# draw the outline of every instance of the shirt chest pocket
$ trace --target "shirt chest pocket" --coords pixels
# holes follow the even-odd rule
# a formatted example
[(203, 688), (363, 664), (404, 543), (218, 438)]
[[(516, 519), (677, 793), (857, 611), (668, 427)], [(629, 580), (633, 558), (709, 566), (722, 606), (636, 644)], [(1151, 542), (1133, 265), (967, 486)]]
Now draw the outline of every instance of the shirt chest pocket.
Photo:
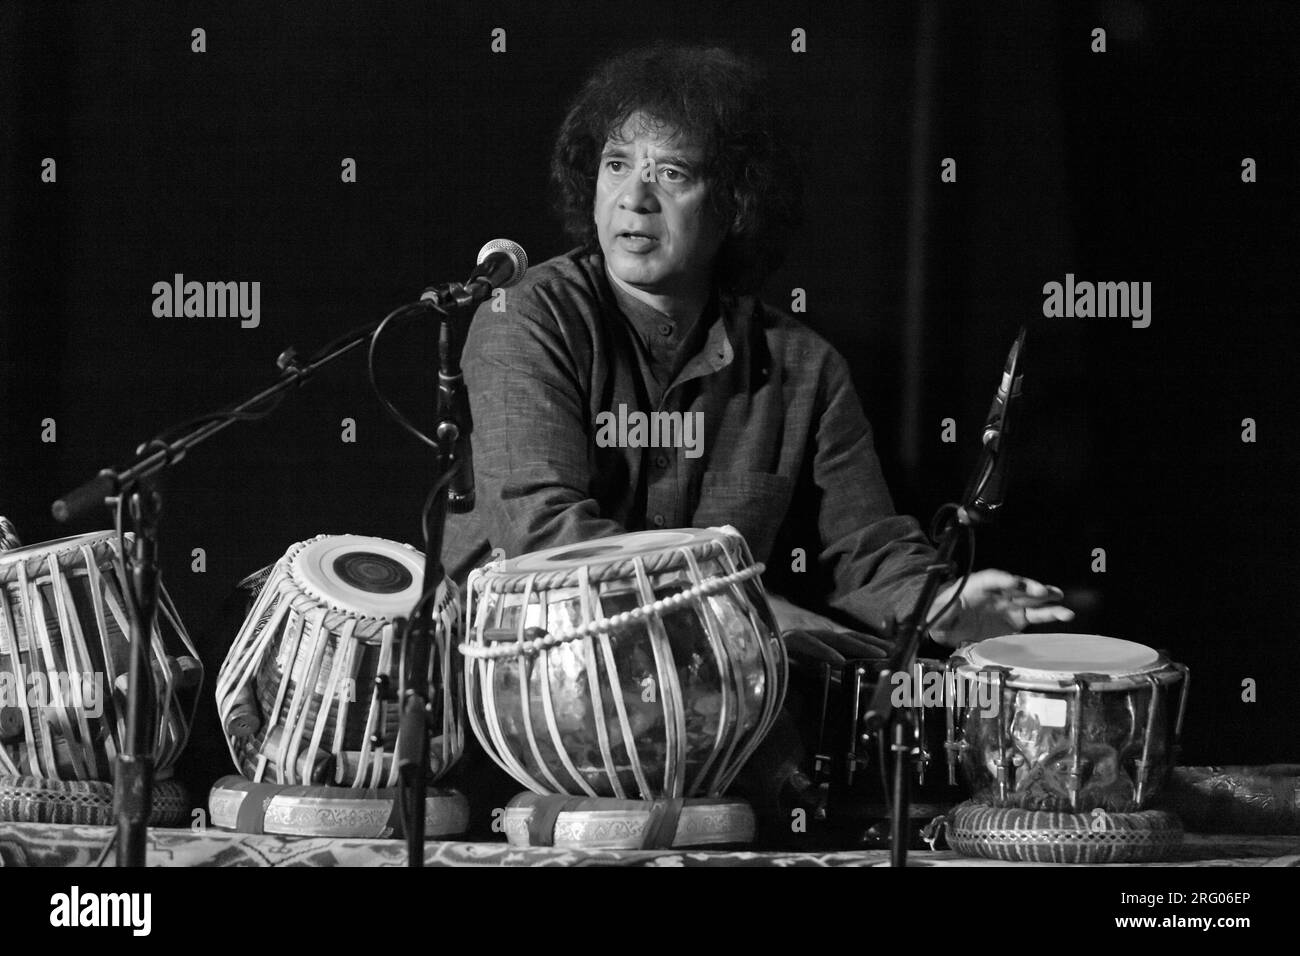
[(703, 527), (730, 524), (743, 534), (756, 560), (765, 562), (788, 509), (794, 487), (793, 480), (780, 475), (757, 472), (710, 472), (703, 474), (699, 503), (695, 511), (693, 525)]

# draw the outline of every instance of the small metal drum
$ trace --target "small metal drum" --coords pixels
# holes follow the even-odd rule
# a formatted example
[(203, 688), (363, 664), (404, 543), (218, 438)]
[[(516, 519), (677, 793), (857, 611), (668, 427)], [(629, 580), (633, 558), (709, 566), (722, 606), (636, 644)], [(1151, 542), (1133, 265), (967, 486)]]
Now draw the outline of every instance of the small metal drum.
[[(112, 782), (114, 761), (125, 739), (131, 616), (127, 574), (115, 532), (98, 532), (0, 551), (0, 777)], [(165, 783), (189, 736), (203, 674), (197, 653), (166, 591), (160, 587), (157, 623), (151, 639), (152, 695), (156, 732), (153, 744), (157, 780)]]
[[(874, 694), (879, 673), (885, 665), (885, 660), (849, 660), (837, 667), (826, 665), (821, 668), (819, 696), (821, 704), (817, 743), (812, 770), (815, 781), (838, 780), (852, 789), (865, 773), (871, 786), (879, 775), (878, 752), (866, 746), (862, 723)], [(935, 779), (930, 766), (942, 759), (946, 739), (944, 730), (946, 695), (944, 691), (945, 665), (941, 660), (917, 659), (910, 674), (891, 674), (891, 700), (895, 707), (908, 709), (916, 736), (916, 749), (912, 756), (917, 785), (922, 786)]]
[[(397, 637), (397, 617), (410, 615), (421, 591), (425, 559), (413, 548), (380, 538), (349, 535), (321, 536), (294, 545), (273, 568), (219, 671), (216, 700), (232, 758), (245, 777), (254, 782), (352, 788), (394, 788), (399, 782), (395, 758), (399, 734), (399, 695), (386, 702), (377, 691), (377, 678), (399, 691), (400, 644)], [(439, 642), (430, 655), (430, 682), (442, 692), (431, 704), (441, 720), (430, 748), (431, 781), (444, 774), (462, 754), (464, 739), (459, 657), (451, 652), (459, 636), (459, 599), (454, 585), (445, 580), (438, 593)]]
[[(803, 768), (806, 779), (817, 789), (803, 792), (802, 802), (812, 802), (817, 834), (826, 847), (882, 846), (888, 843), (894, 755), (886, 733), (865, 734), (864, 721), (886, 662), (884, 652), (877, 658), (832, 661), (803, 658), (792, 669), (792, 691), (805, 759)], [(890, 700), (894, 707), (906, 711), (915, 730), (909, 810), (911, 844), (920, 849), (922, 827), (962, 800), (962, 792), (945, 771), (946, 716), (945, 667), (942, 661), (918, 658), (910, 672), (892, 674)]]
[(948, 742), (952, 764), (959, 764), (975, 804), (1084, 814), (1096, 808), (1120, 813), (1143, 810), (1160, 789), (1174, 763), (1186, 704), (1188, 670), (1152, 649), (1136, 643), (1097, 635), (1067, 634), (1021, 634), (995, 638), (962, 648), (949, 659)]
[(518, 781), (536, 793), (651, 800), (720, 795), (772, 725), (784, 695), (788, 667), (783, 646), (748, 546), (734, 528), (669, 530), (626, 534), (550, 549), (487, 565), (471, 573), (467, 587), (467, 694), (471, 726), (489, 754)]

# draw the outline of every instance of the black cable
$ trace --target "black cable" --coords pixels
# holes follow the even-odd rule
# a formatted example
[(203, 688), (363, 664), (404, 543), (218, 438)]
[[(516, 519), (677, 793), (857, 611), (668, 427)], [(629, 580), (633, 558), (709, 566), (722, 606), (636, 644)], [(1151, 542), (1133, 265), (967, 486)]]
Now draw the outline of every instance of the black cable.
[[(927, 632), (950, 611), (954, 604), (959, 601), (969, 577), (973, 570), (975, 559), (975, 538), (973, 526), (966, 525), (967, 557), (965, 565), (965, 570), (954, 593), (940, 610), (924, 624), (923, 633)], [(931, 536), (932, 540), (939, 538), (938, 527), (941, 516), (950, 509), (955, 514), (961, 507), (953, 503), (946, 503), (937, 511), (931, 527)]]
[(422, 541), (427, 552), (430, 537), (429, 520), (439, 491), (448, 486), (455, 475), (462, 466), (460, 462), (456, 462), (431, 489), (422, 507), (421, 518)]
[(423, 301), (419, 303), (403, 305), (389, 313), (381, 322), (372, 335), (368, 352), (367, 367), (370, 384), (383, 409), (397, 424), (424, 444), (438, 451), (438, 442), (411, 423), (407, 418), (385, 395), (378, 381), (375, 361), (378, 344), (390, 321), (398, 317), (403, 317), (431, 310), (440, 314), (444, 321), (450, 320), (446, 313), (431, 302)]

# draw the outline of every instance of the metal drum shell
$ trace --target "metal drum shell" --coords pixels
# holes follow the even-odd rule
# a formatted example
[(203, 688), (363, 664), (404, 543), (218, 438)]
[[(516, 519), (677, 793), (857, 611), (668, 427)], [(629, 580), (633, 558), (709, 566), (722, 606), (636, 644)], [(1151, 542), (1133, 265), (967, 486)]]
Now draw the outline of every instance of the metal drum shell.
[[(315, 574), (304, 574), (299, 562), (314, 549), (369, 549), (408, 566), (416, 595), (423, 570), (423, 556), (412, 547), (380, 538), (352, 535), (320, 535), (293, 545), (268, 573), (218, 674), (217, 705), (234, 765), (251, 781), (295, 786), (318, 785), (352, 790), (397, 786), (396, 752), (400, 735), (398, 712), (401, 689), (397, 680), (401, 652), (394, 601), (382, 595), (374, 600), (375, 613), (364, 613), (365, 594), (336, 594)], [(462, 681), (459, 656), (454, 653), (461, 622), (459, 591), (451, 581), (443, 579), (433, 613), (440, 623), (438, 644), (430, 653), (429, 680), (440, 689), (438, 725), (430, 749), (430, 783), (445, 774), (462, 755), (464, 743)], [(389, 674), (398, 699), (387, 704), (379, 699), (374, 679)]]
[[(975, 804), (1038, 811), (1086, 813), (1098, 808), (1115, 814), (1145, 810), (1164, 786), (1175, 760), (1186, 701), (1187, 669), (1148, 647), (1149, 658), (1136, 667), (1071, 673), (1045, 668), (996, 665), (983, 658), (977, 644), (957, 650), (950, 662), (949, 706), (955, 731), (949, 744), (959, 756), (961, 774)], [(1094, 635), (1022, 635), (1027, 639), (1065, 637), (1144, 647)]]
[[(42, 706), (14, 706), (15, 701), (4, 701), (4, 723), (11, 731), (0, 744), (0, 775), (107, 782), (113, 779), (113, 763), (124, 742), (131, 610), (126, 569), (116, 532), (94, 532), (0, 551), (0, 680), (31, 695), (40, 674), (48, 693), (60, 678), (69, 689), (74, 675), (98, 681), (98, 704), (87, 708), (84, 700), (61, 704), (52, 697)], [(164, 586), (160, 585), (158, 615), (150, 646), (155, 769), (159, 779), (166, 779), (189, 739), (204, 673), (198, 654)], [(134, 536), (122, 536), (128, 549)]]
[[(771, 726), (783, 698), (787, 676), (785, 652), (752, 559), (740, 535), (732, 529), (685, 529), (627, 534), (534, 553), (472, 571), (466, 594), (467, 701), (471, 725), (487, 751), (504, 770), (533, 792), (639, 799), (709, 796), (722, 793)], [(531, 634), (565, 633), (623, 617), (618, 629), (561, 640), (528, 652), (518, 650)], [(736, 573), (741, 577), (710, 593), (692, 594), (692, 588)], [(480, 657), (500, 644), (503, 656)]]

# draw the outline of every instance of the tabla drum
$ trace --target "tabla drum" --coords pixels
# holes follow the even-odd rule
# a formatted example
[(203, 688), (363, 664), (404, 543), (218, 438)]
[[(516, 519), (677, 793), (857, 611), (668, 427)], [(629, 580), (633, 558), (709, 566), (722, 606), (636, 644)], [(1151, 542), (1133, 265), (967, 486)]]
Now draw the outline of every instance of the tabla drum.
[(1103, 636), (1078, 634), (1023, 634), (994, 638), (959, 649), (950, 660), (948, 745), (977, 805), (1002, 808), (1087, 814), (1095, 809), (1120, 813), (1144, 811), (1162, 787), (1174, 763), (1184, 715), (1189, 677), (1187, 669), (1145, 645)]
[[(865, 738), (864, 723), (885, 661), (859, 660), (845, 662), (836, 681), (829, 675), (824, 676), (829, 704), (823, 711), (813, 769), (815, 778), (829, 781), (827, 813), (834, 824), (884, 820), (888, 817), (893, 783), (892, 745), (880, 732)], [(908, 711), (914, 732), (912, 795), (908, 811), (916, 820), (928, 819), (957, 803), (961, 797), (954, 774), (946, 771), (945, 664), (940, 660), (918, 658), (910, 671), (890, 674), (892, 706)]]
[[(893, 645), (889, 638), (858, 632), (806, 631), (795, 627), (784, 634), (791, 661), (790, 690), (783, 710), (789, 719), (772, 733), (785, 738), (777, 751), (769, 742), (750, 765), (739, 784), (756, 789), (766, 814), (764, 835), (768, 841), (793, 848), (866, 849), (888, 846), (895, 758), (888, 731), (866, 734), (865, 721)], [(945, 668), (941, 660), (917, 659), (911, 671), (890, 674), (890, 702), (901, 711), (905, 710), (915, 731), (911, 768), (908, 833), (911, 847), (923, 849), (922, 828), (964, 798), (957, 780), (949, 774), (946, 757)], [(806, 812), (807, 830), (791, 834), (791, 813), (798, 808)], [(871, 657), (849, 657), (865, 650), (873, 651)]]
[[(398, 689), (400, 654), (396, 618), (410, 614), (421, 592), (424, 556), (409, 546), (379, 538), (350, 535), (322, 535), (292, 546), (271, 572), (219, 672), (215, 698), (233, 761), (248, 780), (293, 785), (328, 785), (361, 789), (397, 786), (398, 702), (386, 702), (377, 691), (376, 678), (384, 678)], [(430, 755), (432, 780), (454, 765), (463, 750), (461, 682), (456, 657), (450, 653), (459, 632), (459, 599), (453, 583), (444, 581), (438, 593), (439, 644), (430, 655), (430, 680), (442, 690), (437, 706), (442, 721)]]
[[(126, 568), (116, 532), (96, 532), (0, 551), (0, 818), (30, 822), (111, 824), (113, 764), (125, 741), (132, 605)], [(157, 735), (152, 742), (156, 776), (151, 823), (181, 823), (189, 806), (182, 789), (169, 776), (189, 737), (203, 674), (198, 655), (166, 590), (160, 586), (158, 616), (149, 646), (152, 674), (150, 700)]]
[[(477, 737), (500, 766), (535, 794), (568, 795), (594, 802), (566, 800), (545, 808), (553, 824), (560, 810), (620, 814), (628, 808), (599, 800), (677, 801), (670, 813), (683, 819), (704, 812), (681, 801), (720, 796), (774, 721), (785, 691), (788, 662), (748, 545), (733, 528), (642, 531), (557, 547), (486, 565), (472, 572), (467, 585), (466, 668), (468, 714)], [(733, 834), (746, 826), (727, 810), (725, 829)], [(691, 843), (709, 842), (709, 837), (696, 832)], [(540, 812), (535, 800), (520, 812)]]

